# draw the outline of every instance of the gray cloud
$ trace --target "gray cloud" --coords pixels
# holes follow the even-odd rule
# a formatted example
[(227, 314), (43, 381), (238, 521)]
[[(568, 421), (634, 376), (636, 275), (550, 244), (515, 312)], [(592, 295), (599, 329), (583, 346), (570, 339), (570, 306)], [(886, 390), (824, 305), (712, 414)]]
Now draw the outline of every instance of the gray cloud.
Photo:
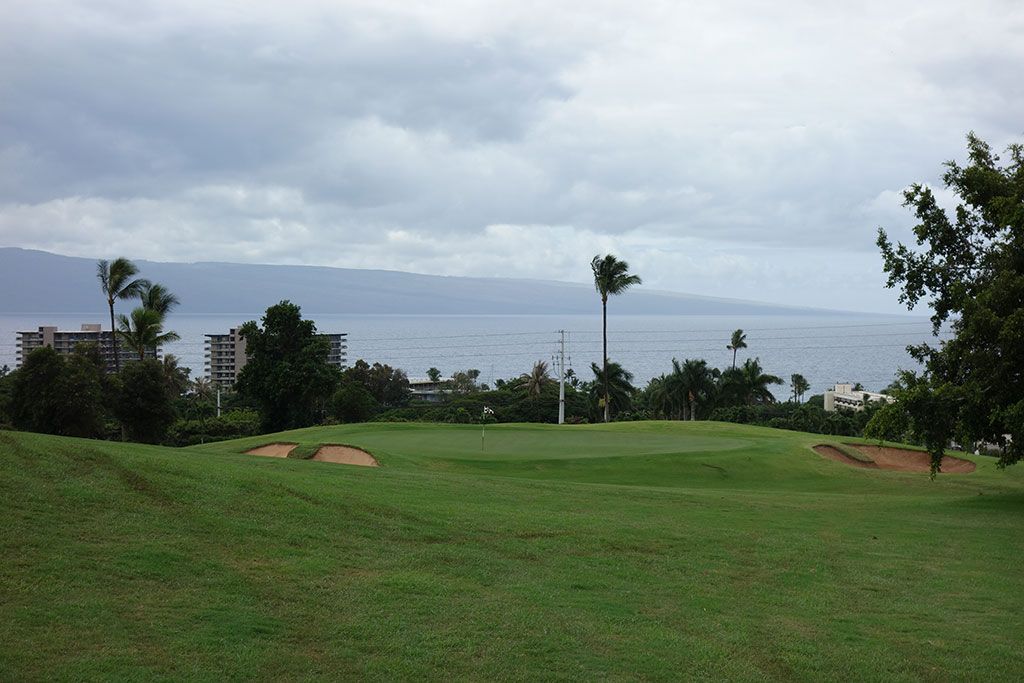
[[(0, 243), (96, 257), (119, 253), (158, 259), (216, 259), (397, 268), (436, 273), (586, 279), (588, 254), (612, 249), (643, 267), (647, 282), (670, 290), (895, 311), (894, 296), (885, 292), (873, 244), (876, 225), (904, 236), (912, 218), (899, 207), (899, 190), (912, 181), (938, 182), (941, 160), (961, 154), (965, 131), (973, 129), (998, 147), (1021, 134), (1024, 11), (1016, 2), (873, 3), (827, 10), (814, 3), (625, 4), (446, 3), (414, 8), (406, 3), (318, 2), (228, 4), (58, 1), (8, 8), (0, 40)], [(851, 275), (852, 284), (821, 276), (822, 264)]]

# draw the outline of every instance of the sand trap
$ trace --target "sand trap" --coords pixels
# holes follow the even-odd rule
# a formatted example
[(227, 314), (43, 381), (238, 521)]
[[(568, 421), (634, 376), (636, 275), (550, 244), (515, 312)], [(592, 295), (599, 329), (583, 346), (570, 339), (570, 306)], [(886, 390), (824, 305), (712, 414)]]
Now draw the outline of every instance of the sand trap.
[(378, 467), (379, 463), (372, 455), (365, 451), (354, 447), (338, 445), (328, 445), (320, 447), (311, 460), (326, 462), (372, 467)]
[[(814, 446), (814, 450), (825, 457), (856, 467), (908, 472), (931, 473), (930, 454), (920, 451), (859, 444), (846, 444), (870, 458), (871, 462), (860, 461), (847, 455), (833, 446), (823, 445)], [(977, 468), (974, 462), (950, 456), (943, 456), (941, 463), (941, 473), (971, 473)]]
[(813, 447), (815, 451), (827, 458), (834, 460), (856, 467), (878, 469), (878, 465), (873, 462), (865, 462), (851, 457), (834, 447), (829, 445), (818, 445)]
[(298, 445), (295, 443), (272, 443), (245, 451), (246, 454), (269, 457), (285, 458)]
[[(855, 445), (849, 444), (868, 456), (882, 469), (911, 472), (930, 472), (931, 464), (930, 454), (919, 451), (859, 444)], [(950, 456), (944, 456), (941, 461), (941, 473), (969, 473), (975, 471), (977, 465), (970, 461)]]

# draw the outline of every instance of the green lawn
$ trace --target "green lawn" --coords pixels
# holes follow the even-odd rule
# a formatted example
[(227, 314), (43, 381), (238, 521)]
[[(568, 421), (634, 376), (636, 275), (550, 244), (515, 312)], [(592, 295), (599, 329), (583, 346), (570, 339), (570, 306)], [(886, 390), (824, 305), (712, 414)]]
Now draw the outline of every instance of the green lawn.
[[(603, 426), (489, 425), (483, 450), (478, 426), (382, 424), (317, 428), (181, 450), (0, 432), (0, 544), (0, 679), (164, 678), (583, 679), (1022, 680), (1024, 664), (1024, 467), (1001, 471), (981, 457), (973, 474), (929, 476), (852, 468), (820, 457), (809, 448), (826, 437), (717, 423), (632, 423)], [(275, 441), (356, 444), (376, 455), (380, 469), (241, 455), (245, 448)]]

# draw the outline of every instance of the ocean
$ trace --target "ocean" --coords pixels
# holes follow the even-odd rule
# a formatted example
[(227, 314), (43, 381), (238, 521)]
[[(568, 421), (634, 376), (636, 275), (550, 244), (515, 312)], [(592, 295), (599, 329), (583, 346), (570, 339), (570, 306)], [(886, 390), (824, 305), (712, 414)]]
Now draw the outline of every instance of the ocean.
[[(812, 388), (808, 395), (820, 393), (837, 381), (861, 382), (867, 390), (880, 390), (891, 382), (897, 370), (917, 368), (905, 346), (934, 339), (927, 317), (844, 315), (812, 316), (683, 316), (617, 315), (611, 305), (608, 323), (609, 356), (633, 373), (636, 386), (643, 386), (651, 378), (670, 371), (672, 359), (703, 358), (714, 367), (727, 368), (732, 364), (732, 352), (726, 349), (732, 330), (741, 328), (746, 332), (748, 348), (739, 351), (737, 362), (757, 356), (765, 370), (787, 381), (774, 391), (780, 399), (789, 395), (788, 380), (793, 373), (804, 374)], [(601, 362), (601, 315), (488, 316), (414, 315), (305, 315), (315, 321), (320, 332), (348, 332), (350, 364), (360, 358), (372, 363), (378, 361), (404, 369), (411, 378), (425, 377), (428, 368), (437, 367), (447, 377), (457, 370), (480, 369), (480, 381), (493, 385), (495, 378), (510, 378), (529, 371), (538, 359), (555, 368), (561, 330), (565, 331), (567, 365), (582, 379), (592, 379), (590, 364)], [(257, 315), (170, 315), (167, 325), (181, 336), (181, 341), (165, 346), (162, 352), (175, 354), (194, 377), (204, 373), (204, 334), (222, 333)], [(0, 365), (15, 366), (16, 332), (54, 324), (63, 329), (78, 329), (83, 322), (107, 324), (104, 310), (87, 313), (52, 315), (0, 315)]]

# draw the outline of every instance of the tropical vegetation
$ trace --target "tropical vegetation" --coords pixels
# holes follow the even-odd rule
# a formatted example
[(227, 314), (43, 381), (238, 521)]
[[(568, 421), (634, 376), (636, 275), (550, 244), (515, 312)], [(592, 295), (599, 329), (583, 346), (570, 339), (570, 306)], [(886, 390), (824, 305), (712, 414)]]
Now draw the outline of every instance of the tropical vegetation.
[(603, 385), (603, 418), (605, 422), (609, 421), (612, 410), (611, 375), (609, 364), (607, 337), (607, 303), (610, 296), (621, 294), (631, 287), (642, 283), (641, 277), (629, 273), (629, 263), (618, 259), (611, 253), (604, 256), (595, 255), (590, 263), (596, 290), (600, 296), (602, 308), (602, 364), (601, 374)]
[(907, 348), (911, 355), (925, 366), (921, 372), (901, 372), (894, 411), (901, 411), (911, 435), (930, 450), (936, 468), (946, 447), (951, 441), (995, 447), (1004, 466), (1024, 459), (1024, 144), (1009, 145), (1006, 164), (984, 141), (972, 133), (967, 136), (968, 165), (947, 161), (942, 183), (958, 204), (951, 216), (943, 207), (932, 188), (917, 182), (904, 192), (904, 205), (912, 209), (918, 222), (913, 231), (919, 249), (892, 242), (885, 231), (879, 228), (877, 243), (881, 251), (888, 287), (900, 289), (899, 299), (911, 310), (921, 304), (929, 306), (936, 335), (946, 326), (953, 336), (935, 345), (924, 344)]

